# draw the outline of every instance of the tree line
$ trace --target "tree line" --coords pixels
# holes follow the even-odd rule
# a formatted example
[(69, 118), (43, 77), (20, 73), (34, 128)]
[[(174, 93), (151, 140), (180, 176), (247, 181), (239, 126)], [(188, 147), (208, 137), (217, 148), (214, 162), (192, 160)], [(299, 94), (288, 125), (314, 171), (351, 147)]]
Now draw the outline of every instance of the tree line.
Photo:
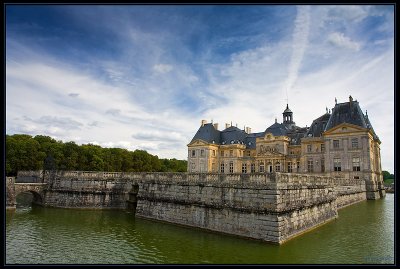
[(153, 155), (144, 150), (140, 150), (130, 151), (126, 149), (116, 148), (103, 148), (97, 145), (89, 144), (78, 145), (74, 142), (67, 142), (57, 141), (49, 136), (37, 135), (33, 137), (25, 134), (16, 134), (12, 135), (6, 135), (6, 172), (7, 176), (16, 176), (18, 171), (35, 170), (59, 170), (82, 171), (132, 172), (183, 172), (187, 171), (187, 160), (167, 159), (159, 159), (157, 155)]

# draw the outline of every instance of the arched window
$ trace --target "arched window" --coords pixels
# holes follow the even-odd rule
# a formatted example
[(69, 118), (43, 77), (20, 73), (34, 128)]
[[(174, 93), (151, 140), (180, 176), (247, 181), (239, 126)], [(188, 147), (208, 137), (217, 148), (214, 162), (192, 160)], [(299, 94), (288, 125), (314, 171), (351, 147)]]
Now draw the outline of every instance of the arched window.
[(269, 162), (267, 164), (267, 170), (268, 168), (267, 172), (272, 173), (273, 171), (272, 172), (273, 168), (272, 164), (273, 163)]

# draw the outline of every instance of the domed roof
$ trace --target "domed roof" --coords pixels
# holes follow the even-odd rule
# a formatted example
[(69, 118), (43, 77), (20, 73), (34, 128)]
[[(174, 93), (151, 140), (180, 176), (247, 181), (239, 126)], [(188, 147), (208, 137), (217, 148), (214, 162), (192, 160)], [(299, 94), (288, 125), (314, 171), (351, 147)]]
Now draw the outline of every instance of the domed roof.
[(289, 108), (287, 103), (287, 106), (283, 113), (292, 113), (292, 112)]

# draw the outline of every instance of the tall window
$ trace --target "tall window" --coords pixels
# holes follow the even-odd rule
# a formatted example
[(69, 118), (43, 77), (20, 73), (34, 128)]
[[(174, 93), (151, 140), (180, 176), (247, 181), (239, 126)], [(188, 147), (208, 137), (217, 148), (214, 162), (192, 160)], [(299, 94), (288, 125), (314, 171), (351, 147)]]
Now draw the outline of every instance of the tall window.
[(233, 150), (230, 150), (230, 157), (233, 157)]
[(224, 157), (224, 152), (225, 151), (221, 150), (221, 156)]
[(352, 160), (353, 167), (353, 171), (360, 171), (360, 158), (358, 157), (353, 157)]
[(229, 165), (229, 173), (233, 173), (234, 169), (234, 167), (233, 162), (230, 162)]
[(195, 157), (195, 150), (192, 150), (192, 157)]
[(313, 161), (314, 160), (310, 159), (308, 161), (308, 172), (313, 172)]
[(247, 164), (245, 163), (243, 164), (242, 165), (242, 173), (247, 173)]
[(259, 172), (261, 173), (265, 172), (265, 169), (264, 162), (260, 162), (259, 165)]
[(311, 152), (312, 150), (312, 149), (311, 145), (307, 145), (307, 152)]
[(358, 148), (358, 138), (352, 138), (351, 141), (352, 148)]
[(253, 163), (251, 163), (251, 173), (255, 173), (256, 169), (255, 168), (255, 164)]
[(224, 173), (224, 163), (221, 163), (220, 166), (220, 173)]
[(216, 151), (214, 150), (212, 150), (212, 156), (215, 157), (216, 155)]
[(325, 150), (325, 144), (321, 144), (321, 152), (324, 152)]
[(280, 172), (280, 164), (278, 161), (275, 165), (275, 170), (276, 172)]
[(341, 171), (341, 159), (339, 158), (334, 158), (334, 171)]
[(297, 165), (297, 172), (300, 172), (300, 162), (298, 160)]
[(323, 157), (321, 160), (321, 172), (325, 172), (325, 162)]
[(200, 164), (200, 172), (204, 172), (205, 170), (205, 165), (203, 161), (201, 161)]
[(339, 148), (339, 140), (333, 140), (333, 148)]
[(205, 155), (204, 150), (205, 149), (201, 149), (201, 155), (200, 153), (201, 157), (204, 157), (204, 153)]
[(293, 163), (289, 162), (287, 164), (287, 169), (288, 173), (292, 173), (292, 164)]
[(247, 151), (247, 156), (251, 157), (250, 156), (250, 151)]
[(191, 171), (194, 172), (196, 168), (196, 166), (195, 162), (191, 162)]

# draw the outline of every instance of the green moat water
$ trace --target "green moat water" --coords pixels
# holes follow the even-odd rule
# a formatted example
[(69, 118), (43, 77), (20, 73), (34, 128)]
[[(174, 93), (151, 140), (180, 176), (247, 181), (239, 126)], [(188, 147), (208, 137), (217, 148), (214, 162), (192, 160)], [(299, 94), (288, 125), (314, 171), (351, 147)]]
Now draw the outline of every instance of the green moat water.
[(365, 201), (339, 210), (339, 218), (291, 240), (281, 246), (179, 226), (137, 218), (131, 213), (123, 211), (111, 211), (44, 208), (37, 206), (25, 206), (6, 213), (6, 264), (363, 264), (394, 264), (394, 194), (387, 194), (384, 199), (375, 201)]

